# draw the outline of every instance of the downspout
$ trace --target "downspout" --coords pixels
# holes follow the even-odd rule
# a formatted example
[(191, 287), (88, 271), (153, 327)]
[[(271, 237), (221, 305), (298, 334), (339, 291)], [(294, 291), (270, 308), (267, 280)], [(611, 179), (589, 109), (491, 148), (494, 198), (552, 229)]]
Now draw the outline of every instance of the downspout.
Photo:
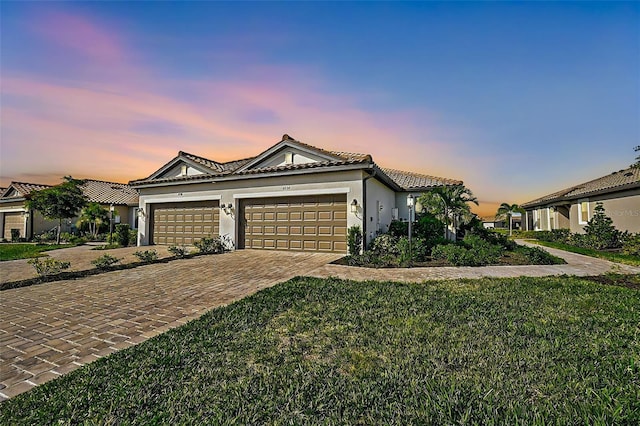
[(363, 251), (367, 249), (368, 240), (367, 229), (367, 215), (365, 214), (367, 209), (367, 200), (366, 181), (376, 176), (377, 172), (375, 168), (373, 168), (373, 173), (363, 178), (362, 200), (363, 204)]

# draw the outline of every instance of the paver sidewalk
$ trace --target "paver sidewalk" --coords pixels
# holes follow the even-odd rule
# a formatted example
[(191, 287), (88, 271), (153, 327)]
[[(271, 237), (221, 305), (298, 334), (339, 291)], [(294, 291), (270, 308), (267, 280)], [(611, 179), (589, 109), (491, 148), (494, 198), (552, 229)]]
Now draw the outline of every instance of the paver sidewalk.
[(8, 290), (0, 292), (0, 400), (9, 398), (120, 349), (136, 344), (200, 316), (211, 309), (242, 298), (255, 292), (309, 271), (341, 257), (335, 254), (305, 253), (242, 250), (231, 253), (176, 260), (166, 264), (152, 264), (128, 270), (115, 271), (73, 280), (59, 281)]

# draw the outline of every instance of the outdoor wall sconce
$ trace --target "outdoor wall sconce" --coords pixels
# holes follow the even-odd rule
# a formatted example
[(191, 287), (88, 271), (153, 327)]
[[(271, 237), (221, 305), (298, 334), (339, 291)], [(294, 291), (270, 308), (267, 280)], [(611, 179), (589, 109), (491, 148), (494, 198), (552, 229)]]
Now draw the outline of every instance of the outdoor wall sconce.
[(137, 214), (138, 218), (144, 218), (146, 215), (144, 209), (140, 208), (137, 210)]
[(351, 212), (353, 213), (357, 213), (358, 211), (358, 203), (356, 199), (352, 199), (354, 200), (350, 203)]
[(233, 205), (232, 203), (224, 204), (223, 202), (222, 207), (222, 208), (226, 215), (231, 215), (233, 211)]
[(30, 216), (30, 212), (28, 211), (24, 211), (23, 210), (22, 215), (25, 219), (26, 220), (28, 220)]

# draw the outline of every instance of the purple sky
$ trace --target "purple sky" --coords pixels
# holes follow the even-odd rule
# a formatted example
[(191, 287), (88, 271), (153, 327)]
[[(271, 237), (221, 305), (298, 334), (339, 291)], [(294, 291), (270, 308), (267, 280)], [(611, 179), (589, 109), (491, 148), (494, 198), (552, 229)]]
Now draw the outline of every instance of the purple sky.
[(626, 167), (634, 161), (633, 147), (640, 144), (640, 3), (608, 2), (376, 3), (220, 2), (5, 2), (0, 2), (1, 36), (1, 156), (0, 185), (6, 186), (13, 180), (56, 184), (63, 175), (125, 182), (149, 175), (182, 150), (221, 161), (252, 156), (275, 144), (285, 132), (304, 142), (326, 149), (371, 153), (379, 165), (464, 180), (481, 201), (480, 214), (492, 215), (498, 202), (519, 203)]

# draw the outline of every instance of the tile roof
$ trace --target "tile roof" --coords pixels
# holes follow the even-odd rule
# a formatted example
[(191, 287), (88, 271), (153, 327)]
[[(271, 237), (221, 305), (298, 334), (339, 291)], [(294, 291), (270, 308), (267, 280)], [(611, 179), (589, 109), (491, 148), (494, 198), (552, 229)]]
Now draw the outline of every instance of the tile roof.
[(126, 184), (87, 179), (85, 184), (83, 186), (83, 192), (88, 197), (90, 202), (96, 202), (101, 204), (138, 205), (138, 194), (136, 190)]
[[(22, 182), (11, 182), (10, 186), (5, 189), (2, 193), (2, 198), (19, 198), (24, 197), (33, 191), (40, 190), (51, 187), (51, 185), (39, 184), (30, 183)], [(18, 194), (17, 196), (7, 197), (6, 194), (13, 188)]]
[(394, 169), (384, 168), (380, 169), (399, 186), (405, 190), (418, 190), (437, 186), (452, 185), (459, 185), (463, 183), (462, 181), (451, 179), (438, 177), (411, 172), (402, 171)]
[(594, 193), (613, 192), (629, 186), (640, 186), (640, 167), (629, 167), (629, 168), (577, 185), (570, 187), (522, 204), (523, 207), (531, 207), (536, 205), (576, 198)]
[[(280, 142), (257, 156), (239, 160), (222, 163), (181, 151), (173, 161), (182, 156), (207, 168), (211, 173), (187, 176), (179, 176), (163, 178), (146, 178), (129, 182), (133, 185), (149, 183), (161, 183), (194, 181), (235, 176), (257, 175), (265, 173), (272, 173), (299, 170), (316, 170), (325, 167), (335, 167), (370, 163), (373, 167), (377, 167), (373, 162), (372, 155), (339, 151), (328, 151), (296, 140), (285, 134)], [(298, 164), (291, 164), (239, 170), (249, 163), (260, 158), (284, 141), (331, 159), (322, 161)], [(391, 169), (379, 169), (394, 183), (402, 189), (418, 190), (437, 186), (462, 184), (462, 181)]]

